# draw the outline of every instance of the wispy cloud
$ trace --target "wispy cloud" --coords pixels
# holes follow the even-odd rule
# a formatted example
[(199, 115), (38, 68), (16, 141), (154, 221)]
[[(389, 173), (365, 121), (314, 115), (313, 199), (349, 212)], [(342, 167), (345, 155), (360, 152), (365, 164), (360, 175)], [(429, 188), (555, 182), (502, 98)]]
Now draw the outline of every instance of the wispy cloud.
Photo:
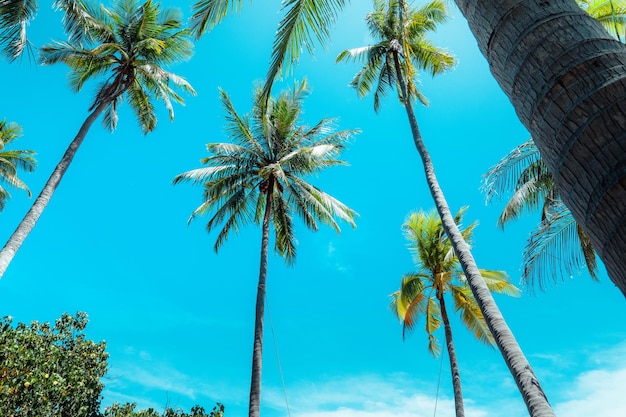
[[(403, 374), (395, 374), (386, 376), (372, 375), (361, 375), (335, 379), (316, 384), (303, 382), (289, 392), (289, 402), (292, 416), (304, 417), (430, 417), (434, 415), (436, 406), (436, 416), (454, 415), (454, 401), (450, 396), (441, 395), (436, 399), (434, 395), (421, 392), (418, 381)], [(473, 400), (465, 399), (466, 415), (476, 417), (488, 417), (492, 415), (503, 417), (523, 416), (514, 412), (521, 409), (514, 407), (509, 407), (510, 414), (502, 414), (501, 409), (493, 415), (488, 408), (477, 405)], [(265, 400), (277, 410), (285, 410), (285, 401), (281, 391), (266, 390)]]

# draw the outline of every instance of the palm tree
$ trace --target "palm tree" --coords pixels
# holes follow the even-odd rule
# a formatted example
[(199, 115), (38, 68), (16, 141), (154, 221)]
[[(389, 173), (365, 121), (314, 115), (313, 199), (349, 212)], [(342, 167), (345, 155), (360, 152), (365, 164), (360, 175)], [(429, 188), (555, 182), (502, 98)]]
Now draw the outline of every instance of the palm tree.
[(77, 1), (75, 5), (80, 11), (66, 16), (66, 24), (69, 40), (44, 46), (41, 51), (41, 62), (45, 65), (63, 62), (71, 68), (70, 83), (73, 90), (80, 91), (87, 81), (106, 74), (108, 78), (99, 86), (89, 114), (32, 206), (0, 253), (0, 277), (44, 210), (93, 123), (103, 113), (103, 124), (112, 131), (118, 122), (117, 110), (125, 96), (136, 115), (145, 134), (155, 129), (157, 121), (151, 97), (164, 102), (172, 119), (174, 115), (172, 101), (182, 103), (183, 99), (172, 87), (181, 87), (184, 91), (194, 94), (193, 88), (182, 78), (165, 70), (163, 66), (191, 57), (192, 49), (187, 30), (183, 29), (179, 11), (168, 9), (162, 11), (150, 0), (140, 4), (135, 0), (119, 0), (112, 8)]
[[(324, 44), (330, 37), (330, 28), (335, 21), (338, 13), (347, 4), (349, 0), (287, 0), (282, 2), (281, 11), (283, 17), (279, 23), (271, 55), (271, 59), (262, 94), (265, 101), (269, 99), (274, 81), (283, 71), (289, 72), (292, 66), (299, 58), (302, 50), (305, 49), (312, 54), (316, 43)], [(231, 10), (238, 12), (241, 8), (243, 0), (198, 0), (192, 7), (193, 14), (191, 18), (190, 26), (197, 39), (220, 23), (228, 15)]]
[(438, 73), (434, 69), (435, 58), (443, 55), (429, 48), (424, 50), (419, 48), (424, 42), (425, 34), (435, 28), (445, 15), (445, 7), (443, 2), (436, 0), (418, 9), (408, 9), (404, 0), (374, 0), (375, 10), (366, 17), (372, 36), (378, 43), (374, 45), (345, 51), (338, 56), (338, 61), (356, 60), (364, 63), (363, 67), (353, 79), (352, 84), (360, 95), (364, 95), (376, 86), (375, 103), (376, 107), (376, 94), (382, 95), (390, 88), (396, 87), (408, 117), (415, 146), (422, 160), (427, 183), (445, 231), (459, 260), (470, 287), (500, 351), (516, 382), (531, 416), (555, 416), (541, 387), (513, 334), (505, 321), (476, 265), (470, 250), (455, 222), (438, 182), (430, 155), (423, 141), (412, 106), (412, 101), (416, 96), (413, 79), (417, 74), (417, 69), (428, 69), (433, 74)]
[[(27, 191), (29, 198), (31, 193), (27, 185), (17, 176), (18, 168), (27, 172), (33, 172), (37, 164), (34, 157), (35, 152), (31, 150), (9, 150), (5, 148), (15, 140), (22, 135), (22, 130), (20, 126), (15, 123), (7, 123), (5, 119), (0, 122), (0, 180), (10, 186)], [(0, 212), (4, 209), (6, 202), (11, 196), (8, 190), (0, 184)]]
[(626, 129), (626, 109), (620, 104), (626, 87), (626, 72), (620, 70), (626, 60), (626, 46), (611, 37), (602, 26), (573, 2), (551, 2), (547, 4), (534, 1), (524, 3), (491, 1), (454, 0), (466, 18), (481, 51), (488, 61), (490, 70), (513, 105), (520, 120), (529, 131), (547, 167), (554, 175), (562, 201), (568, 207), (577, 223), (587, 234), (603, 262), (612, 281), (626, 296), (626, 263), (622, 261), (626, 248), (626, 207), (623, 186), (626, 182), (626, 156), (623, 133)]
[[(488, 328), (484, 318), (461, 270), (458, 259), (454, 254), (450, 240), (446, 237), (438, 215), (435, 211), (427, 212), (419, 211), (411, 214), (402, 228), (410, 244), (418, 271), (404, 275), (400, 289), (392, 294), (391, 309), (403, 324), (403, 338), (407, 331), (413, 330), (420, 316), (425, 318), (425, 328), (429, 340), (428, 349), (435, 358), (442, 352), (435, 334), (443, 321), (446, 344), (450, 364), (455, 403), (456, 417), (464, 417), (464, 409), (460, 373), (445, 300), (446, 293), (451, 296), (455, 312), (458, 312), (463, 323), (478, 340), (489, 345), (494, 345), (494, 339)], [(519, 295), (519, 290), (509, 282), (508, 276), (503, 271), (485, 270), (481, 269), (480, 272), (491, 291), (515, 296)], [(477, 223), (475, 222), (461, 231), (466, 242), (470, 243), (473, 231)], [(462, 219), (467, 207), (460, 209), (453, 220), (460, 228)]]
[[(562, 203), (554, 177), (544, 164), (534, 142), (531, 138), (504, 157), (484, 175), (483, 191), (489, 204), (495, 198), (511, 194), (497, 222), (498, 226), (503, 229), (510, 222), (517, 219), (526, 212), (541, 211), (541, 222), (530, 234), (523, 256), (522, 282), (531, 285), (537, 283), (543, 289), (546, 276), (550, 275), (556, 284), (559, 278), (570, 277), (586, 266), (592, 278), (597, 281), (597, 265), (595, 251), (587, 235), (576, 223), (568, 208)], [(552, 274), (544, 274), (546, 269)]]
[(339, 233), (340, 229), (335, 218), (345, 220), (354, 227), (355, 212), (342, 203), (306, 181), (306, 177), (328, 167), (345, 164), (336, 158), (356, 131), (344, 130), (332, 133), (333, 119), (323, 119), (311, 128), (299, 124), (303, 101), (307, 94), (306, 82), (302, 81), (291, 90), (283, 92), (266, 106), (262, 91), (257, 89), (252, 114), (241, 117), (236, 111), (228, 95), (220, 90), (221, 100), (226, 111), (227, 131), (233, 143), (209, 143), (207, 149), (211, 155), (201, 161), (208, 167), (188, 171), (174, 178), (174, 184), (187, 181), (204, 184), (204, 202), (194, 211), (190, 220), (197, 215), (212, 214), (206, 226), (209, 232), (216, 228), (220, 228), (214, 247), (216, 253), (232, 232), (252, 221), (262, 226), (260, 268), (257, 292), (249, 411), (249, 417), (258, 417), (260, 413), (263, 325), (270, 224), (275, 228), (275, 251), (290, 265), (296, 257), (293, 216), (298, 215), (309, 229), (318, 230), (318, 223), (327, 224)]

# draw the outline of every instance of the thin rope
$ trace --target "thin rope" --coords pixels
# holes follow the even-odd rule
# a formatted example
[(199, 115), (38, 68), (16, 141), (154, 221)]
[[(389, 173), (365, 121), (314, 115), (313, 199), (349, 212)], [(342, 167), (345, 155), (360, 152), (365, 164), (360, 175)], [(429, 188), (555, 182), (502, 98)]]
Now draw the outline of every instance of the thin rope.
[(440, 367), (438, 381), (435, 401), (434, 412), (433, 417), (436, 417), (438, 399), (440, 388), (441, 378), (442, 372), (443, 358), (444, 354), (443, 353), (441, 354)]
[(275, 336), (274, 329), (269, 306), (268, 298), (266, 296), (266, 304), (268, 316), (272, 337), (275, 353), (276, 355), (278, 368), (283, 390), (283, 394), (284, 394), (287, 411), (288, 416), (291, 417), (290, 409), (287, 397), (287, 393), (284, 379), (277, 345)]

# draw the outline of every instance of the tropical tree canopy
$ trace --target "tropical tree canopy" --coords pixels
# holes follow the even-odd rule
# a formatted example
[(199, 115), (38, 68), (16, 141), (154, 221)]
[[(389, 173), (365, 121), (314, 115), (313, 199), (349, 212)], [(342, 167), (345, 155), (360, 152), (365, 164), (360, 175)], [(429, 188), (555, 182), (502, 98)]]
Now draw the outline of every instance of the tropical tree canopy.
[[(452, 68), (456, 59), (444, 49), (434, 45), (426, 36), (430, 32), (434, 32), (437, 25), (447, 20), (447, 10), (443, 1), (435, 0), (420, 7), (405, 10), (403, 17), (398, 13), (399, 4), (398, 0), (374, 0), (374, 11), (368, 14), (365, 19), (375, 44), (343, 51), (336, 58), (336, 62), (359, 62), (364, 65), (349, 84), (356, 89), (360, 98), (374, 91), (374, 110), (379, 111), (381, 98), (388, 93), (390, 89), (397, 89), (400, 101), (403, 101), (402, 90), (399, 86), (397, 64), (399, 66), (411, 100), (417, 99), (425, 105), (429, 102), (417, 87), (417, 79), (418, 71), (425, 71), (434, 76)], [(394, 53), (400, 52), (401, 58), (398, 63), (395, 62)]]
[(595, 251), (589, 237), (577, 224), (568, 208), (562, 202), (555, 179), (542, 160), (534, 141), (531, 138), (503, 158), (485, 174), (482, 189), (489, 204), (495, 199), (511, 195), (498, 219), (498, 226), (503, 229), (510, 222), (518, 219), (525, 213), (541, 212), (541, 221), (531, 233), (524, 249), (522, 271), (522, 282), (532, 289), (534, 283), (543, 289), (550, 278), (555, 282), (578, 274), (586, 267), (592, 278), (597, 279), (597, 264)]
[[(437, 297), (447, 294), (451, 296), (455, 310), (467, 328), (478, 340), (489, 345), (494, 345), (494, 339), (466, 280), (449, 238), (445, 234), (441, 221), (436, 211), (425, 212), (420, 210), (411, 214), (403, 225), (402, 229), (409, 243), (409, 249), (412, 253), (417, 270), (407, 274), (402, 279), (400, 289), (392, 294), (390, 306), (393, 312), (402, 322), (403, 334), (413, 331), (420, 318), (424, 317), (426, 330), (429, 340), (428, 349), (434, 357), (440, 354), (441, 348), (435, 334), (442, 322), (442, 311)], [(480, 272), (490, 291), (515, 296), (519, 296), (519, 290), (510, 282), (507, 274), (502, 271), (480, 269)], [(455, 215), (454, 220), (458, 225), (465, 240), (470, 244), (477, 221), (463, 228), (462, 219), (468, 207), (464, 207)]]
[(85, 313), (80, 312), (75, 315), (63, 314), (54, 324), (33, 322), (28, 325), (21, 323), (13, 326), (11, 317), (4, 317), (0, 322), (0, 415), (32, 417), (48, 416), (71, 417), (91, 417), (98, 416), (103, 385), (101, 381), (107, 370), (107, 356), (104, 342), (95, 343), (85, 337), (84, 331), (88, 321)]
[(41, 63), (47, 65), (62, 62), (70, 67), (70, 86), (75, 91), (80, 91), (88, 80), (105, 76), (105, 80), (97, 88), (95, 98), (90, 110), (106, 105), (103, 123), (109, 129), (114, 130), (118, 121), (117, 109), (125, 96), (139, 121), (144, 134), (153, 131), (157, 122), (152, 100), (162, 100), (169, 112), (171, 120), (174, 115), (172, 102), (183, 103), (183, 99), (174, 88), (178, 88), (190, 94), (195, 94), (194, 90), (184, 78), (165, 70), (166, 66), (189, 59), (193, 49), (188, 30), (182, 27), (182, 15), (178, 9), (162, 9), (150, 0), (140, 4), (137, 0), (119, 0), (110, 9), (98, 3), (84, 2), (64, 2), (58, 6), (66, 12), (64, 19), (69, 41), (56, 42), (41, 48)]
[[(22, 135), (22, 129), (17, 123), (7, 123), (5, 119), (0, 122), (0, 181), (11, 187), (21, 189), (26, 191), (30, 197), (31, 193), (28, 187), (18, 176), (18, 170), (22, 170), (28, 172), (33, 172), (36, 167), (37, 163), (34, 157), (35, 152), (31, 150), (12, 150), (5, 148)], [(0, 211), (4, 209), (6, 202), (11, 196), (8, 190), (0, 183)]]
[(275, 250), (289, 263), (295, 258), (296, 248), (293, 227), (293, 218), (296, 214), (310, 230), (317, 230), (319, 223), (327, 224), (339, 233), (339, 226), (335, 218), (344, 220), (353, 226), (356, 213), (338, 200), (309, 183), (306, 178), (326, 168), (346, 163), (336, 158), (357, 130), (333, 130), (335, 119), (323, 119), (313, 126), (301, 125), (302, 103), (308, 92), (305, 80), (290, 90), (283, 91), (276, 99), (271, 99), (266, 110), (261, 88), (256, 91), (252, 112), (244, 117), (238, 114), (227, 94), (220, 89), (221, 100), (226, 112), (226, 131), (233, 143), (208, 143), (207, 149), (211, 155), (201, 160), (207, 167), (189, 171), (179, 175), (174, 179), (174, 184), (187, 181), (204, 184), (204, 202), (192, 213), (190, 220), (199, 215), (211, 214), (206, 229), (211, 231), (221, 225), (214, 247), (217, 252), (232, 231), (236, 232), (243, 226), (251, 222), (260, 223), (263, 217), (267, 194), (271, 189), (272, 221), (276, 235)]

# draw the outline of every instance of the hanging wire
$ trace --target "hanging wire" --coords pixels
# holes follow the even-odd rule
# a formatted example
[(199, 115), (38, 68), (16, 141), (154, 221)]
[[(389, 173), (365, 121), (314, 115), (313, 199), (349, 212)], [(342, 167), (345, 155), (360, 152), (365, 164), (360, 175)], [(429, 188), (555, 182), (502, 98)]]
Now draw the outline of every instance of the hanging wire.
[(291, 417), (290, 409), (287, 397), (287, 393), (283, 374), (275, 336), (273, 324), (270, 311), (268, 298), (267, 295), (265, 299), (266, 301), (266, 305), (272, 338), (275, 352), (277, 360), (278, 368), (283, 390), (287, 411), (288, 416)]
[(441, 377), (442, 373), (443, 359), (444, 354), (443, 353), (441, 354), (440, 367), (438, 379), (435, 402), (434, 411), (433, 417), (436, 417), (437, 408), (439, 392), (440, 390)]

